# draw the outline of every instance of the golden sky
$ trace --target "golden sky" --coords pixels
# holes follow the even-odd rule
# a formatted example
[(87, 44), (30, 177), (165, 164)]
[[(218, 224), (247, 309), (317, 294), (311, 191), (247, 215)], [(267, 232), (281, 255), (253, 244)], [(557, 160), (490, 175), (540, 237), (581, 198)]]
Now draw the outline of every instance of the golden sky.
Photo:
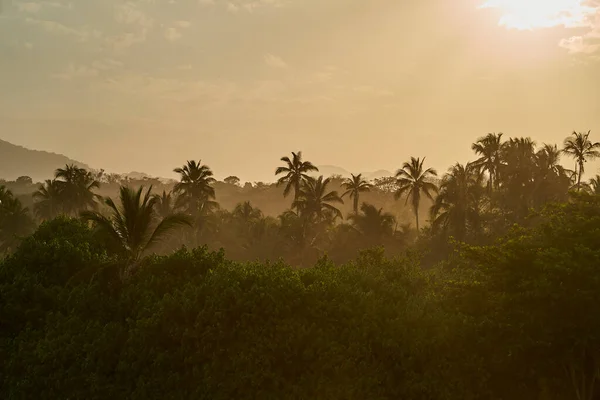
[(451, 163), (471, 160), (470, 142), (489, 132), (532, 137), (539, 142), (560, 142), (574, 130), (591, 130), (596, 140), (600, 140), (600, 0), (134, 0), (62, 0), (40, 1), (4, 0), (0, 23), (0, 139), (33, 148), (59, 152), (99, 168), (117, 172), (142, 171), (163, 176), (189, 158), (203, 159), (220, 178), (234, 173), (244, 180), (270, 180), (281, 155), (301, 149), (316, 164), (335, 164), (351, 171), (396, 170), (409, 156), (425, 156), (432, 165), (444, 171)]

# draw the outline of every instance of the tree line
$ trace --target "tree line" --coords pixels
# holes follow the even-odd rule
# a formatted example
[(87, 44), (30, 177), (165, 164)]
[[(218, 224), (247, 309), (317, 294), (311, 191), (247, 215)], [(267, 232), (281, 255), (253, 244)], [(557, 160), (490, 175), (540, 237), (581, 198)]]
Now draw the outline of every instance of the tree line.
[[(174, 170), (180, 178), (170, 191), (154, 194), (151, 188), (121, 186), (118, 198), (104, 198), (96, 194), (101, 185), (117, 182), (116, 176), (97, 173), (70, 165), (57, 170), (54, 179), (45, 181), (33, 194), (33, 206), (31, 211), (4, 186), (0, 187), (0, 251), (8, 253), (16, 249), (21, 239), (32, 232), (38, 222), (47, 221), (62, 215), (85, 218), (107, 242), (114, 255), (136, 261), (151, 251), (170, 252), (183, 246), (192, 247), (207, 245), (215, 250), (223, 246), (234, 259), (284, 259), (295, 265), (310, 265), (325, 253), (337, 261), (347, 261), (357, 254), (358, 250), (375, 246), (384, 246), (389, 254), (399, 254), (409, 246), (429, 248), (435, 259), (447, 253), (449, 237), (472, 244), (485, 244), (504, 234), (514, 223), (525, 224), (532, 210), (538, 210), (548, 203), (566, 201), (570, 191), (600, 193), (600, 175), (585, 182), (583, 178), (587, 161), (600, 156), (600, 143), (591, 141), (590, 132), (574, 133), (564, 140), (562, 148), (548, 144), (537, 145), (531, 138), (504, 138), (503, 134), (491, 133), (471, 144), (477, 159), (469, 163), (452, 165), (440, 178), (435, 169), (427, 167), (425, 158), (412, 157), (391, 177), (368, 182), (359, 174), (346, 178), (315, 176), (319, 169), (297, 152), (281, 159), (282, 165), (275, 170), (276, 186), (283, 188), (283, 197), (292, 197), (291, 207), (276, 218), (265, 216), (262, 211), (249, 202), (240, 203), (231, 211), (222, 209), (216, 201), (215, 180), (211, 169), (200, 161), (191, 161)], [(414, 217), (410, 225), (398, 220), (390, 211), (362, 201), (363, 196), (370, 192), (392, 192), (398, 201), (412, 209)], [(575, 160), (575, 167), (572, 171), (560, 164), (563, 154)], [(339, 208), (346, 200), (352, 203), (352, 212), (345, 217)], [(423, 202), (428, 204), (429, 225), (422, 227)], [(228, 185), (239, 186), (239, 178), (230, 177), (225, 180)]]

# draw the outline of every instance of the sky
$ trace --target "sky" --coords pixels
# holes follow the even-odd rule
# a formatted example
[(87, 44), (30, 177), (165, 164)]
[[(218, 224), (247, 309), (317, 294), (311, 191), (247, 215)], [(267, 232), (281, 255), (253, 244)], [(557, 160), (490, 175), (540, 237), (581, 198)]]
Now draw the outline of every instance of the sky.
[(470, 143), (489, 132), (502, 132), (507, 136), (530, 136), (540, 143), (561, 143), (572, 131), (592, 131), (592, 138), (600, 140), (600, 0), (82, 0), (0, 0), (0, 139), (31, 148), (58, 152), (97, 168), (115, 172), (139, 171), (171, 178), (173, 169), (189, 159), (202, 159), (220, 178), (235, 174), (245, 181), (271, 181), (280, 157), (299, 150), (315, 164), (337, 165), (351, 171), (397, 170), (410, 156), (427, 157), (427, 163), (443, 171), (453, 163), (473, 160)]

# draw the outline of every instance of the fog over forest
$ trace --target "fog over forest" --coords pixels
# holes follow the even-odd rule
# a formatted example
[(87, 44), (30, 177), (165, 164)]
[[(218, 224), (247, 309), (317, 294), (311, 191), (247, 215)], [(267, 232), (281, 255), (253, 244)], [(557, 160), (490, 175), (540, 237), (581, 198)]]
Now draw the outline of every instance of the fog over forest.
[(6, 0), (0, 7), (0, 399), (399, 400), (600, 400), (600, 190), (600, 0), (130, 0), (126, 1)]

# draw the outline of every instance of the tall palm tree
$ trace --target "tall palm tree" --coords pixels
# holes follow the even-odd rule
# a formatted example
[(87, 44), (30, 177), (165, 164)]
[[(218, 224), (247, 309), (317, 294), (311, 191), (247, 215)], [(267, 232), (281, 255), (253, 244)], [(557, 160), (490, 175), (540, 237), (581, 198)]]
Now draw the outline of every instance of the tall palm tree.
[(0, 253), (14, 250), (20, 242), (21, 238), (31, 233), (34, 227), (33, 221), (27, 208), (23, 206), (19, 199), (15, 198), (12, 192), (3, 186), (0, 186)]
[(281, 159), (286, 165), (276, 169), (275, 175), (277, 176), (282, 174), (286, 174), (277, 180), (277, 186), (284, 185), (285, 183), (284, 197), (287, 197), (292, 189), (294, 190), (294, 203), (297, 202), (302, 184), (311, 177), (307, 173), (314, 171), (318, 171), (318, 168), (308, 161), (302, 161), (302, 152), (298, 152), (296, 153), (292, 152), (292, 158), (287, 157), (282, 157)]
[(362, 233), (366, 237), (374, 239), (378, 239), (384, 236), (393, 234), (396, 221), (395, 217), (392, 214), (383, 212), (382, 208), (378, 209), (373, 205), (365, 203), (362, 203), (361, 208), (361, 213), (356, 213), (350, 216), (349, 218), (358, 231)]
[(472, 143), (472, 150), (481, 157), (473, 164), (489, 174), (488, 189), (491, 192), (498, 184), (498, 173), (502, 160), (501, 153), (503, 144), (502, 143), (502, 133), (490, 133), (484, 137), (479, 138), (476, 143)]
[(75, 215), (82, 210), (91, 209), (95, 209), (97, 206), (96, 199), (99, 197), (92, 191), (99, 188), (100, 184), (95, 178), (93, 173), (72, 164), (56, 170), (55, 174), (56, 184), (61, 194), (63, 201), (63, 209), (67, 215)]
[(406, 194), (406, 205), (410, 199), (415, 215), (417, 231), (419, 231), (419, 209), (422, 193), (433, 202), (433, 196), (437, 191), (436, 185), (432, 182), (432, 178), (437, 176), (436, 170), (432, 168), (424, 169), (424, 165), (425, 158), (421, 159), (419, 158), (411, 157), (411, 161), (404, 163), (403, 167), (397, 171), (396, 176), (398, 187), (399, 187), (395, 194), (395, 198), (399, 199), (402, 195)]
[(477, 164), (471, 163), (464, 165), (457, 163), (449, 169), (448, 173), (444, 175), (441, 182), (439, 192), (431, 209), (431, 213), (434, 231), (440, 229), (450, 231), (460, 240), (464, 239), (469, 229), (476, 233), (480, 227), (480, 212), (482, 195), (485, 189), (482, 183), (482, 175)]
[[(180, 174), (180, 181), (174, 186), (174, 192), (179, 194), (179, 203), (186, 206), (191, 214), (195, 215), (201, 213), (205, 208), (205, 203), (211, 203), (215, 198), (215, 191), (212, 185), (215, 181), (213, 177), (213, 173), (209, 167), (201, 164), (201, 160), (197, 162), (192, 160), (187, 162), (183, 167), (174, 169), (174, 172)], [(207, 207), (213, 207), (212, 204)]]
[(37, 191), (33, 193), (34, 205), (34, 212), (40, 219), (45, 220), (53, 219), (64, 211), (64, 200), (62, 195), (60, 182), (56, 180), (47, 180), (42, 184), (40, 184)]
[(576, 163), (575, 171), (577, 175), (577, 187), (579, 191), (581, 187), (581, 181), (583, 174), (585, 171), (584, 165), (588, 160), (600, 157), (600, 142), (592, 142), (589, 138), (591, 131), (586, 132), (588, 133), (581, 133), (573, 132), (571, 136), (565, 139), (563, 151), (575, 159)]
[(156, 217), (155, 206), (158, 200), (151, 195), (152, 186), (143, 194), (143, 186), (136, 190), (122, 186), (120, 190), (120, 205), (115, 204), (111, 198), (104, 200), (110, 211), (109, 217), (95, 211), (83, 211), (81, 215), (84, 220), (93, 222), (96, 230), (110, 240), (116, 246), (117, 254), (124, 255), (130, 262), (137, 262), (141, 256), (155, 245), (171, 231), (182, 225), (191, 225), (189, 217), (182, 214), (172, 214), (162, 218)]
[(343, 204), (343, 199), (339, 196), (337, 191), (328, 191), (328, 186), (331, 182), (331, 178), (324, 179), (322, 175), (318, 178), (308, 178), (302, 186), (298, 195), (298, 199), (294, 202), (293, 206), (299, 210), (302, 215), (310, 217), (314, 216), (318, 222), (323, 222), (329, 213), (335, 217), (342, 218), (341, 211), (331, 203)]
[(572, 184), (573, 172), (567, 170), (560, 164), (560, 160), (562, 152), (556, 145), (544, 144), (541, 149), (535, 153), (535, 169), (533, 173), (533, 188), (534, 205), (540, 207), (551, 201), (566, 201), (568, 194), (568, 189)]
[(360, 193), (367, 192), (371, 191), (372, 185), (362, 178), (362, 174), (355, 175), (351, 173), (351, 178), (346, 179), (343, 185), (346, 190), (342, 195), (342, 198), (348, 195), (353, 199), (353, 206), (354, 214), (358, 214), (358, 209)]

